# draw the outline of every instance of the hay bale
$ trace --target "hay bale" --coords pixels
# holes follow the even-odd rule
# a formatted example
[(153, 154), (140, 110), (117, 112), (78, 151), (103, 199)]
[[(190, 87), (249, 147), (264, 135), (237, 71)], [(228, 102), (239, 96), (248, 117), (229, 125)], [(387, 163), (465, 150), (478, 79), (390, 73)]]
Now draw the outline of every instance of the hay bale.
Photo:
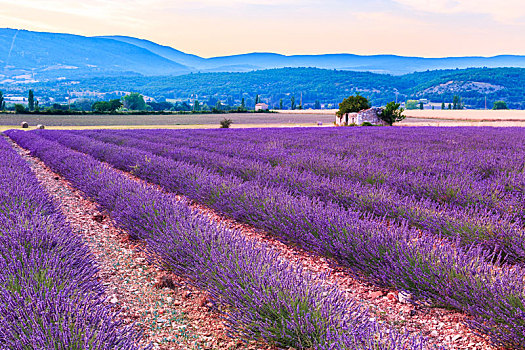
[(45, 129), (45, 126), (42, 124), (38, 124), (37, 127), (37, 129)]
[(22, 128), (28, 128), (29, 126), (30, 125), (26, 122), (22, 122), (21, 125)]

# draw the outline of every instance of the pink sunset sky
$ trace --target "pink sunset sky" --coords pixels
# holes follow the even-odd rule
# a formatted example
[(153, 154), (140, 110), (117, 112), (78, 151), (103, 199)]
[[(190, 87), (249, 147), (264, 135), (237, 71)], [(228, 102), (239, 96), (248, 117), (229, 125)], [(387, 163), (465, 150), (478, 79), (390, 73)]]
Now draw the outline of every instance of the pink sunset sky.
[(0, 0), (0, 27), (6, 27), (31, 30), (69, 33), (89, 36), (102, 35), (123, 35), (143, 38), (187, 52), (206, 57), (252, 52), (275, 52), (285, 54), (353, 53), (358, 54), (391, 54), (432, 57), (477, 55), (488, 56), (503, 54), (525, 54), (525, 6), (523, 0), (368, 0), (284, 0), (280, 1), (268, 0), (141, 0), (81, 0)]

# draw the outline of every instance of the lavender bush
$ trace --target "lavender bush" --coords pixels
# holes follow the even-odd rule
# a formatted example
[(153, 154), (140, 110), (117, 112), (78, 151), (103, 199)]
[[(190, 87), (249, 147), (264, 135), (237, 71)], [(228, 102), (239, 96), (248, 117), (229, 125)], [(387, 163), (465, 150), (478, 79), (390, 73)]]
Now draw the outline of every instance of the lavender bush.
[[(478, 244), (489, 250), (501, 252), (509, 262), (522, 262), (525, 258), (525, 234), (509, 215), (497, 214), (483, 208), (464, 208), (445, 203), (441, 204), (429, 199), (417, 199), (394, 192), (383, 186), (365, 186), (358, 182), (340, 177), (330, 179), (305, 170), (299, 171), (286, 166), (273, 166), (254, 159), (237, 159), (214, 152), (193, 149), (187, 147), (169, 148), (163, 138), (156, 136), (157, 142), (139, 140), (128, 132), (123, 131), (117, 134), (105, 131), (76, 132), (76, 134), (88, 136), (104, 142), (134, 148), (179, 161), (187, 162), (210, 169), (219, 174), (229, 174), (245, 181), (257, 181), (261, 186), (284, 187), (291, 193), (320, 199), (326, 202), (333, 202), (341, 205), (345, 208), (370, 213), (380, 218), (385, 217), (408, 223), (413, 226), (428, 232), (457, 239), (464, 246)], [(156, 131), (149, 131), (145, 134), (148, 139), (155, 139)], [(118, 136), (127, 133), (127, 136)]]
[(90, 157), (41, 138), (34, 133), (20, 133), (10, 130), (9, 135), (56, 171), (62, 174), (110, 213), (113, 219), (135, 237), (146, 241), (151, 260), (163, 267), (187, 278), (197, 287), (207, 290), (217, 311), (223, 312), (231, 333), (250, 339), (261, 339), (281, 347), (312, 348), (324, 349), (336, 346), (342, 341), (353, 349), (370, 349), (374, 348), (395, 349), (424, 349), (424, 342), (419, 338), (397, 333), (378, 325), (356, 304), (346, 299), (339, 291), (282, 260), (268, 247), (243, 238), (239, 233), (216, 225), (181, 202), (172, 195), (163, 193), (148, 185), (136, 183)]
[(131, 328), (124, 327), (113, 312), (103, 304), (103, 289), (97, 278), (97, 268), (87, 248), (79, 238), (73, 234), (49, 196), (43, 190), (23, 159), (17, 155), (4, 138), (0, 138), (0, 229), (0, 323), (0, 344), (7, 349), (49, 349), (53, 348), (98, 349), (136, 349), (139, 337)]
[[(232, 176), (221, 176), (198, 166), (174, 161), (139, 150), (123, 148), (83, 137), (59, 132), (39, 132), (42, 136), (55, 139), (66, 145), (90, 154), (121, 169), (130, 171), (143, 179), (162, 186), (169, 191), (177, 191), (231, 215), (237, 219), (265, 229), (280, 238), (329, 257), (334, 261), (351, 269), (379, 285), (394, 288), (412, 293), (416, 301), (432, 303), (465, 311), (473, 317), (468, 322), (474, 329), (487, 335), (495, 344), (517, 348), (523, 347), (525, 326), (522, 315), (525, 296), (523, 288), (524, 270), (519, 266), (500, 265), (496, 267), (486, 261), (498, 261), (497, 256), (478, 245), (462, 248), (454, 244), (403, 226), (394, 226), (358, 212), (346, 211), (336, 204), (304, 196), (293, 195), (284, 189), (263, 187), (257, 182), (241, 181)], [(514, 307), (503, 319), (496, 317), (494, 311), (508, 307), (510, 299)], [(477, 296), (485, 296), (490, 302), (480, 303)]]

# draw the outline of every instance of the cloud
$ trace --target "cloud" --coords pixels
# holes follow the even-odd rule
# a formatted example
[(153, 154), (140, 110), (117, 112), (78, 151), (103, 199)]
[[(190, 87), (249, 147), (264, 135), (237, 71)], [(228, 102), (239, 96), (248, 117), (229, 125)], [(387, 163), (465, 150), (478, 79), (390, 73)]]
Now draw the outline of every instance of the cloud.
[(519, 21), (523, 22), (523, 18), (525, 18), (525, 8), (523, 0), (505, 0), (501, 1), (489, 0), (394, 0), (395, 2), (412, 8), (419, 11), (432, 13), (445, 14), (480, 14), (487, 15), (500, 22), (514, 22)]

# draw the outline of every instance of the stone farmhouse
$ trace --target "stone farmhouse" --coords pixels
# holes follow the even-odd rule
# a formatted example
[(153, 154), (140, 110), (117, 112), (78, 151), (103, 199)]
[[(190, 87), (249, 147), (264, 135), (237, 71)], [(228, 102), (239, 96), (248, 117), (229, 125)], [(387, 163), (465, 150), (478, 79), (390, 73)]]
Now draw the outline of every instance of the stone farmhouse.
[(269, 109), (269, 105), (265, 103), (257, 103), (255, 106), (255, 111), (262, 111), (267, 110)]
[(336, 115), (335, 122), (336, 125), (340, 126), (353, 124), (360, 125), (365, 122), (368, 122), (375, 125), (381, 125), (385, 123), (379, 117), (382, 112), (382, 108), (377, 107), (373, 107), (356, 113), (348, 113), (341, 116)]

